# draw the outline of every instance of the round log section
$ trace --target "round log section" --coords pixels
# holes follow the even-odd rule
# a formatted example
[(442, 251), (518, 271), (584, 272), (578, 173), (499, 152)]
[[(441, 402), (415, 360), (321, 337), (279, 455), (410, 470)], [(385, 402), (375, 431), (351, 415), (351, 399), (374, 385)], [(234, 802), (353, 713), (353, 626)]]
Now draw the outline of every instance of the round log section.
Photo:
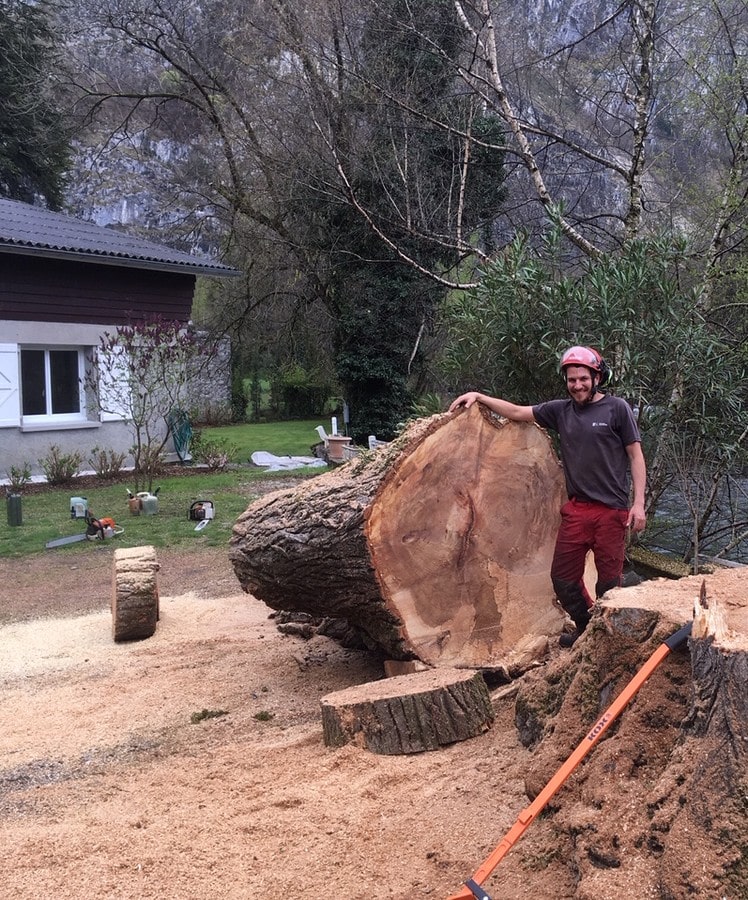
[(159, 616), (158, 565), (154, 546), (141, 546), (133, 548), (121, 548), (114, 551), (113, 591), (112, 598), (113, 635), (115, 642), (144, 639), (153, 635), (156, 629)]
[(548, 638), (561, 632), (565, 618), (554, 602), (549, 570), (565, 488), (560, 464), (546, 433), (536, 425), (504, 421), (477, 404), (469, 410), (416, 421), (393, 443), (361, 455), (334, 471), (300, 483), (295, 489), (273, 493), (253, 503), (235, 523), (229, 554), (242, 588), (274, 609), (307, 612), (315, 616), (342, 618), (361, 629), (371, 644), (396, 660), (418, 659), (432, 666), (502, 670), (515, 676), (547, 653)]
[(435, 749), (482, 734), (491, 726), (494, 716), (487, 685), (480, 673), (441, 668), (425, 672), (400, 676), (356, 686), (327, 695), (321, 701), (324, 741), (327, 746), (338, 747), (350, 742), (379, 754), (392, 755), (416, 753)]

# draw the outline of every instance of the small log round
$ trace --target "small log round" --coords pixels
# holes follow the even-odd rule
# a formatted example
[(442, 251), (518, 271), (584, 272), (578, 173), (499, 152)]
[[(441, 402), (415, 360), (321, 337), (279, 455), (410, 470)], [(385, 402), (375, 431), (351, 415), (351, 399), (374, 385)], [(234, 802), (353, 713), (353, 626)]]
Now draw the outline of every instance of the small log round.
[(350, 742), (382, 755), (398, 755), (432, 750), (482, 734), (491, 726), (494, 715), (487, 686), (480, 672), (442, 668), (391, 678), (356, 686), (327, 695), (321, 701), (324, 741), (327, 746), (338, 747)]
[(140, 547), (116, 549), (114, 555), (113, 589), (112, 598), (113, 634), (115, 642), (144, 639), (154, 634), (159, 616), (158, 565), (154, 546), (141, 546)]

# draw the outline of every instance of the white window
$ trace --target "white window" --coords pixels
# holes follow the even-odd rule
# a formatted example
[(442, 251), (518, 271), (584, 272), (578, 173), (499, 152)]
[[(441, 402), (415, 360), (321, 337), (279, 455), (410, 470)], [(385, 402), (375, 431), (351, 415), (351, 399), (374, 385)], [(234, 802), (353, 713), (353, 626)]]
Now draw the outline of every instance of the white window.
[(21, 358), (21, 415), (24, 424), (80, 421), (86, 419), (85, 398), (83, 387), (85, 360), (83, 351), (79, 348), (48, 348), (22, 347), (20, 352)]

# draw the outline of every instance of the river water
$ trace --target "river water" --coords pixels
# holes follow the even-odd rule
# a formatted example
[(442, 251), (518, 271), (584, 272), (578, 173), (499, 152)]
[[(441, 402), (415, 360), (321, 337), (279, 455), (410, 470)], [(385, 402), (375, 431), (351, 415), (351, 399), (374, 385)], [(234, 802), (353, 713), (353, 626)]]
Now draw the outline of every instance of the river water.
[[(693, 533), (694, 522), (687, 499), (682, 490), (672, 487), (661, 498), (654, 518), (649, 521), (643, 542), (649, 549), (672, 553), (681, 559)], [(737, 536), (748, 530), (748, 478), (733, 478), (725, 487), (719, 499), (718, 507), (699, 546), (699, 558), (705, 560), (715, 556)], [(748, 564), (748, 536), (734, 548), (723, 555), (723, 559), (737, 563)], [(691, 504), (696, 507), (697, 493), (694, 489), (691, 494)]]

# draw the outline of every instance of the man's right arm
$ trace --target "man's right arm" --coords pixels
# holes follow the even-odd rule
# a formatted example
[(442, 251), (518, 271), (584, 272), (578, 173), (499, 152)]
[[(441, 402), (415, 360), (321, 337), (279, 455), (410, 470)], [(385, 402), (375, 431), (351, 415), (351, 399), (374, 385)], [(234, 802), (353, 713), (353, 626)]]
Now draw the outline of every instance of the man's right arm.
[(449, 412), (462, 408), (468, 409), (476, 402), (480, 402), (492, 411), (505, 418), (515, 421), (534, 422), (533, 406), (520, 406), (499, 398), (495, 398), (472, 390), (456, 398), (449, 407)]

